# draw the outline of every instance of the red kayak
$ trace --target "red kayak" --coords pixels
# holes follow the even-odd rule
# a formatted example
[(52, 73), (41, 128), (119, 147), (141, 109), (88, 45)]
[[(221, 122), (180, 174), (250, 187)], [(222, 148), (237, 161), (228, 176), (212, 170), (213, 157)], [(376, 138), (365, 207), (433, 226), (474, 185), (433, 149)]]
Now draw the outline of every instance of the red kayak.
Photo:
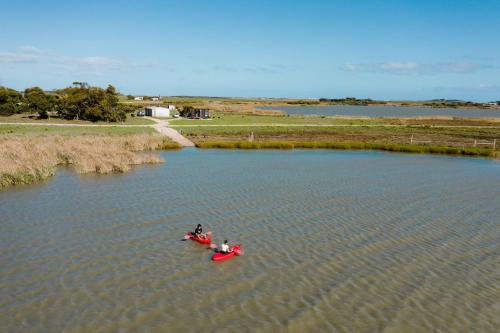
[(230, 249), (231, 252), (227, 253), (218, 252), (213, 255), (212, 258), (213, 261), (223, 261), (229, 259), (234, 256), (239, 254), (241, 250), (241, 245), (234, 245), (236, 246), (231, 246)]
[(211, 232), (206, 233), (207, 237), (206, 239), (200, 238), (194, 235), (193, 232), (187, 232), (185, 236), (186, 239), (190, 239), (197, 242), (201, 244), (211, 244)]

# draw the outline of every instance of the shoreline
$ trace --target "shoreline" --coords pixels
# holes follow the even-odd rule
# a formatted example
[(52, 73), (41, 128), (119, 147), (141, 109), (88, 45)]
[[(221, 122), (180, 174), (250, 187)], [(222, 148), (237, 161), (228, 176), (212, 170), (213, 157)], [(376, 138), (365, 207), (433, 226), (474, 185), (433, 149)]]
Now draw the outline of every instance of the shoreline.
[(128, 171), (132, 165), (160, 162), (154, 153), (150, 160), (141, 157), (142, 151), (180, 149), (184, 146), (192, 146), (202, 149), (273, 149), (280, 150), (301, 149), (368, 150), (421, 154), (432, 154), (500, 159), (500, 119), (467, 119), (448, 117), (431, 118), (427, 117), (411, 118), (378, 118), (259, 115), (245, 113), (213, 111), (211, 120), (173, 119), (167, 120), (141, 119), (130, 125), (111, 124), (53, 123), (46, 122), (0, 123), (0, 190), (14, 185), (35, 183), (51, 177), (60, 165), (69, 165), (78, 173), (120, 173)]
[[(400, 144), (383, 144), (360, 142), (326, 142), (294, 141), (256, 141), (252, 142), (244, 141), (231, 142), (227, 141), (207, 141), (195, 143), (195, 149), (228, 149), (251, 150), (313, 150), (376, 151), (413, 154), (460, 156), (465, 157), (479, 157), (493, 159), (500, 159), (500, 150), (484, 148), (461, 148), (441, 146), (432, 146)], [(103, 159), (89, 163), (85, 161), (76, 162), (67, 156), (59, 156), (57, 161), (46, 165), (24, 165), (22, 169), (15, 173), (0, 172), (0, 191), (6, 190), (11, 187), (39, 183), (55, 175), (59, 166), (69, 166), (77, 173), (83, 174), (87, 173), (106, 174), (124, 173), (130, 170), (133, 165), (163, 163), (163, 159), (156, 155), (146, 154), (139, 154), (135, 158), (128, 155), (133, 152), (138, 153), (149, 151), (183, 150), (181, 146), (174, 143), (163, 142), (152, 148), (148, 147), (141, 150), (131, 150), (126, 153), (128, 161), (122, 164), (118, 164), (106, 159), (110, 155), (105, 155)], [(123, 153), (115, 153), (119, 160), (123, 158)]]
[(321, 142), (299, 141), (263, 141), (259, 142), (237, 141), (208, 141), (196, 143), (196, 147), (200, 149), (237, 149), (256, 150), (263, 149), (280, 150), (303, 149), (345, 150), (372, 150), (392, 152), (420, 154), (461, 156), (472, 157), (484, 157), (496, 159), (500, 157), (500, 150), (496, 149), (463, 147), (463, 148), (440, 146), (412, 145), (408, 144), (388, 144), (357, 142)]

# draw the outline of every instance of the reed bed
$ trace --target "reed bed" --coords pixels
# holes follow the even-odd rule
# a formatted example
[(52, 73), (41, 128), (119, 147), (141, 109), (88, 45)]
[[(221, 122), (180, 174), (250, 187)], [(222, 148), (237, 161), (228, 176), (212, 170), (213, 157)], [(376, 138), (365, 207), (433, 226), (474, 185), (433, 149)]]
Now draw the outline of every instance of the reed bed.
[(357, 142), (348, 142), (296, 141), (255, 141), (251, 142), (247, 141), (207, 141), (197, 143), (196, 146), (200, 148), (244, 149), (328, 149), (351, 150), (378, 150), (395, 152), (416, 153), (442, 154), (453, 155), (480, 156), (498, 158), (500, 157), (500, 151), (486, 148), (463, 148), (440, 146), (408, 145), (410, 144), (388, 144)]
[(143, 152), (159, 149), (170, 149), (181, 148), (176, 144), (169, 142), (159, 135), (138, 134), (125, 136), (77, 135), (64, 136), (60, 135), (39, 136), (35, 135), (26, 136), (10, 135), (0, 136), (0, 188), (4, 188), (12, 185), (33, 183), (47, 178), (54, 175), (58, 165), (70, 165), (79, 173), (97, 173), (101, 174), (126, 172), (134, 165), (142, 164), (159, 163), (164, 161), (155, 154)]

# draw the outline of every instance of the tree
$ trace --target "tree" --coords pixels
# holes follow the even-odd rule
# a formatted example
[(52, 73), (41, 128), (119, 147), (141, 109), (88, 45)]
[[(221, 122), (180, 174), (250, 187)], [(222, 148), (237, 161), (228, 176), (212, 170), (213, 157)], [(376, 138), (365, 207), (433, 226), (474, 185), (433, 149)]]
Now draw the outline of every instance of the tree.
[(22, 112), (23, 97), (21, 93), (17, 92), (16, 90), (5, 87), (0, 86), (0, 115), (11, 115), (17, 113)]
[(69, 119), (80, 119), (94, 121), (107, 121), (111, 122), (122, 121), (126, 120), (126, 114), (124, 110), (119, 107), (118, 98), (118, 93), (115, 87), (110, 85), (105, 89), (89, 86), (85, 84), (75, 84), (74, 82), (73, 86), (57, 91), (62, 97), (61, 107), (60, 112), (62, 117)]
[(43, 119), (48, 118), (48, 113), (54, 110), (57, 104), (57, 97), (53, 95), (47, 94), (39, 87), (35, 87), (31, 88), (27, 88), (24, 93), (25, 97), (26, 106), (26, 110), (31, 113), (38, 113), (39, 117)]
[(128, 100), (133, 100), (134, 98), (134, 96), (132, 95), (128, 95), (126, 96)]
[(185, 106), (179, 113), (181, 117), (188, 117), (194, 109), (192, 106)]
[(56, 92), (61, 96), (61, 107), (59, 111), (60, 116), (67, 119), (76, 119), (80, 118), (82, 114), (85, 110), (91, 106), (88, 97), (88, 89), (80, 86), (78, 87), (69, 87)]

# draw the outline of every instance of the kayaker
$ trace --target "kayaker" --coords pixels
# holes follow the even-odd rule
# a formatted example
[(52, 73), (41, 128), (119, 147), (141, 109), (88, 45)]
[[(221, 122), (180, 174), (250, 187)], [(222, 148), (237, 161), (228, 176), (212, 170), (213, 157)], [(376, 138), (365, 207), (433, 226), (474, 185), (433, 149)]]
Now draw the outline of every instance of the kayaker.
[(227, 243), (229, 242), (226, 240), (224, 240), (224, 243), (220, 245), (222, 246), (221, 247), (220, 252), (225, 253), (223, 254), (227, 254), (231, 252), (232, 252), (232, 251)]
[(203, 233), (201, 224), (198, 224), (194, 232), (193, 233), (194, 236), (199, 238), (200, 239), (206, 239), (206, 235), (204, 234)]

